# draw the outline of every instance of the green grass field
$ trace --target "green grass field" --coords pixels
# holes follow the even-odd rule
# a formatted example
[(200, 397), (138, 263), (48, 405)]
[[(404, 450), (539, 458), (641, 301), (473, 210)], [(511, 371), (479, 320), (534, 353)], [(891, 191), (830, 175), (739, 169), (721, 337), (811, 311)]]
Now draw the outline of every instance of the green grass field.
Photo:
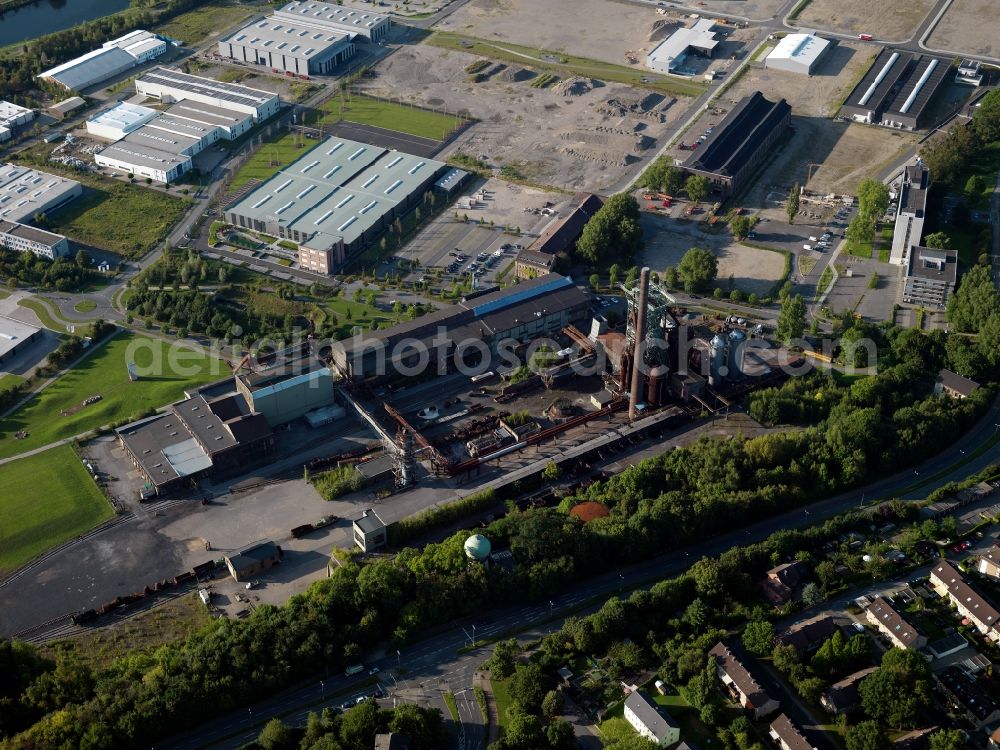
[(342, 119), (347, 121), (380, 127), (436, 140), (442, 140), (453, 130), (461, 124), (461, 120), (450, 115), (417, 108), (360, 94), (350, 94), (342, 99), (338, 94), (320, 106), (324, 113), (318, 122), (325, 123), (333, 123)]
[(425, 42), (431, 45), (552, 72), (564, 77), (573, 76), (591, 77), (607, 81), (613, 81), (681, 96), (698, 96), (705, 92), (705, 86), (673, 79), (647, 71), (575, 56), (513, 44), (507, 42), (495, 43), (452, 32), (434, 32)]
[(96, 303), (92, 300), (86, 300), (82, 300), (74, 305), (74, 311), (81, 313), (85, 313), (90, 312), (96, 308)]
[(110, 250), (126, 257), (137, 258), (154, 248), (183, 216), (188, 205), (186, 200), (138, 185), (131, 185), (108, 179), (90, 178), (74, 175), (75, 179), (83, 181), (88, 188), (83, 195), (57, 211), (47, 215), (49, 230), (68, 235), (81, 242)]
[(492, 679), (491, 685), (497, 712), (497, 718), (499, 725), (500, 736), (503, 736), (504, 728), (508, 722), (509, 709), (512, 705), (512, 700), (510, 694), (507, 680), (500, 680)]
[(857, 257), (868, 259), (872, 258), (873, 250), (873, 243), (859, 243), (849, 240), (846, 247), (847, 254)]
[(265, 144), (248, 159), (240, 168), (234, 176), (229, 186), (230, 191), (241, 187), (251, 179), (265, 180), (306, 152), (317, 145), (317, 141), (305, 138), (297, 134), (287, 134), (275, 140)]
[[(120, 334), (40, 393), (21, 409), (0, 423), (0, 457), (12, 456), (164, 405), (181, 397), (185, 388), (221, 378), (229, 371), (222, 362), (176, 344), (132, 334)], [(130, 358), (140, 369), (140, 380), (129, 383), (125, 364)], [(99, 394), (103, 399), (88, 406), (82, 406), (83, 400)], [(27, 431), (28, 438), (15, 441), (13, 433), (19, 430)]]
[(0, 548), (0, 571), (11, 571), (54, 545), (73, 538), (112, 516), (112, 509), (71, 447), (61, 446), (34, 456), (11, 462), (0, 467), (0, 536), (5, 541)]
[(25, 382), (25, 378), (12, 373), (0, 374), (0, 393), (14, 388)]
[(213, 33), (218, 33), (250, 17), (253, 13), (253, 9), (240, 6), (220, 5), (207, 2), (204, 7), (200, 7), (177, 16), (164, 24), (154, 28), (156, 32), (180, 41), (188, 47), (198, 44)]

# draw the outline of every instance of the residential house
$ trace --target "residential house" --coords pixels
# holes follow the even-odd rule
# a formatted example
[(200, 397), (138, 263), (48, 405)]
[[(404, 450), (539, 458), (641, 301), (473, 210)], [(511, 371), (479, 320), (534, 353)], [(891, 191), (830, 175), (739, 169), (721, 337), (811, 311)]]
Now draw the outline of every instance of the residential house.
[(956, 705), (963, 709), (970, 719), (979, 729), (1000, 721), (1000, 707), (992, 697), (983, 689), (979, 686), (975, 678), (969, 676), (956, 666), (950, 666), (936, 676), (940, 685), (953, 700)]
[(866, 609), (866, 619), (888, 638), (893, 645), (903, 649), (920, 648), (926, 644), (927, 640), (926, 636), (920, 634), (918, 630), (904, 619), (888, 600), (878, 595)]
[(947, 561), (941, 561), (933, 568), (930, 578), (931, 586), (938, 595), (947, 597), (963, 616), (969, 619), (984, 636), (995, 642), (1000, 642), (1000, 612), (977, 591), (965, 581), (960, 572)]
[(780, 565), (767, 571), (766, 577), (760, 584), (768, 601), (777, 606), (782, 606), (792, 600), (796, 588), (804, 579), (808, 572), (807, 566), (799, 561)]
[(795, 725), (783, 712), (771, 723), (769, 735), (776, 746), (781, 750), (818, 750), (815, 746), (805, 737), (800, 728)]
[(959, 399), (963, 399), (969, 396), (979, 388), (979, 384), (972, 380), (946, 369), (943, 369), (939, 371), (934, 388), (935, 395), (945, 395)]
[(857, 707), (859, 700), (859, 685), (869, 675), (876, 671), (877, 667), (870, 667), (858, 671), (833, 684), (821, 697), (820, 701), (824, 708), (832, 714), (837, 715), (850, 712)]
[(624, 717), (637, 733), (661, 746), (671, 745), (679, 741), (679, 726), (666, 712), (662, 711), (640, 691), (634, 691), (627, 698), (624, 705)]
[(892, 743), (892, 750), (927, 750), (931, 735), (938, 731), (939, 727), (937, 725), (928, 727), (916, 729), (906, 733), (896, 738)]
[(838, 625), (833, 617), (826, 615), (821, 615), (794, 624), (775, 639), (779, 644), (793, 646), (800, 655), (815, 651), (838, 630)]
[(747, 666), (748, 659), (734, 653), (732, 649), (720, 641), (709, 652), (709, 656), (715, 660), (717, 676), (730, 696), (752, 715), (753, 720), (758, 720), (778, 710), (780, 706), (779, 701), (771, 697), (754, 677)]
[(980, 574), (996, 578), (1000, 578), (1000, 543), (995, 543), (980, 559), (978, 565), (978, 570)]

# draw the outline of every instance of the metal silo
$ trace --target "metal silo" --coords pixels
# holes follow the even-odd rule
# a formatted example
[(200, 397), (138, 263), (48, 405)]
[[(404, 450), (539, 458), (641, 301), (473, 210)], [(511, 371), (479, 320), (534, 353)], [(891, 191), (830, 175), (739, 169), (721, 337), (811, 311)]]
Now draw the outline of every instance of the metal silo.
[(729, 377), (738, 377), (743, 375), (745, 362), (746, 336), (741, 330), (735, 329), (729, 332), (728, 337), (728, 373)]
[(727, 373), (727, 365), (726, 342), (722, 335), (717, 334), (710, 340), (709, 363), (709, 384), (713, 386), (719, 386)]

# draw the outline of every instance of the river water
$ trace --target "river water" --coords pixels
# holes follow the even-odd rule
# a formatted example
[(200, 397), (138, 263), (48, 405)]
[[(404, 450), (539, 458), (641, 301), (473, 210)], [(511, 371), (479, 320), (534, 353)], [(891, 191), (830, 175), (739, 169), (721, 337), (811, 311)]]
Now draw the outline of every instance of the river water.
[(0, 15), (0, 47), (49, 33), (69, 28), (84, 21), (91, 20), (126, 9), (129, 5), (129, 0), (38, 0), (33, 3)]

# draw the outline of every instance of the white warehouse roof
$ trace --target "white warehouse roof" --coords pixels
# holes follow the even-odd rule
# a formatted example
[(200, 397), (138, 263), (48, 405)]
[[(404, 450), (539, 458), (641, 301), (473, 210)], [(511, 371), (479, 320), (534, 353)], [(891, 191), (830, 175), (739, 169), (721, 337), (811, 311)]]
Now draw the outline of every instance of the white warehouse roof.
[(789, 62), (798, 67), (810, 70), (830, 45), (829, 41), (810, 33), (797, 33), (788, 35), (781, 39), (765, 60), (765, 67), (771, 67), (771, 63), (779, 63), (774, 67), (780, 67), (782, 62)]
[(122, 137), (155, 117), (159, 112), (150, 108), (125, 102), (121, 102), (87, 121), (87, 130), (100, 136), (104, 129), (122, 133), (117, 137)]

